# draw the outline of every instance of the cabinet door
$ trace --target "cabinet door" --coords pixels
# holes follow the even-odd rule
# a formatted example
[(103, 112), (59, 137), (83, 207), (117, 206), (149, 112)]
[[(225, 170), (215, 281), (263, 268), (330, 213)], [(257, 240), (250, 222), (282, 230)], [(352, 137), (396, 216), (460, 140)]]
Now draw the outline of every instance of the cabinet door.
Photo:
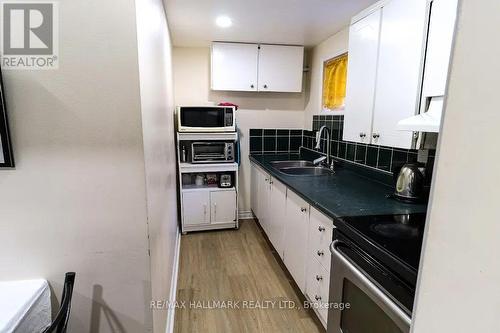
[(269, 212), (268, 208), (269, 204), (269, 200), (270, 184), (269, 185), (270, 180), (270, 176), (266, 173), (260, 171), (258, 190), (258, 196), (259, 222), (262, 227), (268, 236), (269, 234)]
[(321, 321), (324, 326), (327, 324), (328, 310), (327, 304), (329, 300), (329, 295), (330, 273), (324, 269), (324, 267), (313, 257), (309, 257), (308, 262), (309, 269), (307, 275), (307, 288), (306, 293), (310, 300), (314, 303), (317, 308), (316, 312), (317, 312)]
[(182, 193), (183, 203), (183, 223), (186, 225), (210, 224), (209, 199), (209, 191), (191, 191)]
[(254, 215), (259, 219), (258, 201), (259, 203), (258, 196), (259, 173), (259, 172), (258, 168), (253, 164), (251, 164), (251, 208)]
[(446, 87), (454, 32), (458, 0), (433, 0), (432, 7), (427, 44), (426, 59), (423, 88), (423, 96), (427, 97), (444, 96)]
[(297, 46), (269, 45), (260, 45), (259, 55), (258, 76), (258, 91), (281, 92), (302, 92), (303, 65), (304, 48)]
[(288, 190), (286, 204), (286, 215), (287, 225), (285, 231), (285, 243), (284, 262), (289, 271), (302, 292), (305, 292), (305, 283), (308, 232), (309, 210), (309, 205), (297, 195), (291, 191)]
[(210, 196), (211, 210), (210, 208), (211, 216), (211, 223), (233, 223), (236, 219), (236, 192), (233, 190), (229, 191), (211, 191)]
[(257, 91), (257, 77), (258, 55), (258, 44), (226, 43), (212, 43), (212, 50), (211, 77), (211, 86), (212, 90), (241, 91)]
[(428, 21), (429, 2), (424, 0), (392, 0), (383, 7), (380, 37), (379, 58), (373, 120), (372, 139), (372, 144), (403, 148), (412, 148), (412, 132), (402, 131), (397, 130), (397, 123), (401, 120), (415, 115), (418, 111), (421, 88), (423, 65), (423, 55), (426, 38), (426, 25)]
[(381, 8), (368, 16), (351, 25), (349, 33), (348, 74), (345, 107), (345, 115), (343, 137), (344, 140), (365, 143), (370, 143), (373, 106), (374, 101), (377, 67), (379, 36), (381, 17)]
[(311, 207), (309, 219), (309, 252), (308, 256), (314, 257), (323, 266), (326, 271), (330, 272), (331, 259), (331, 255), (329, 248), (333, 240), (333, 221), (314, 208)]
[(271, 182), (269, 200), (269, 207), (273, 207), (269, 211), (269, 233), (268, 237), (281, 258), (283, 258), (284, 250), (283, 241), (284, 243), (284, 235), (286, 216), (286, 200), (287, 190), (285, 185), (278, 181), (271, 178)]

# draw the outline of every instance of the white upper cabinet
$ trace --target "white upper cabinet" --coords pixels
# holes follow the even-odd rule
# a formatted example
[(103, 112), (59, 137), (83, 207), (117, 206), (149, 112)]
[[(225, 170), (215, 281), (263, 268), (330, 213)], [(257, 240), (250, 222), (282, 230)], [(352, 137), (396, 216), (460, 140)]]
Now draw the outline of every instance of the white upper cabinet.
[(418, 112), (421, 91), (423, 64), (427, 30), (429, 2), (424, 0), (391, 0), (382, 8), (382, 18), (378, 64), (377, 81), (375, 91), (375, 102), (373, 118), (372, 143), (387, 146), (403, 148), (412, 148), (413, 136), (411, 132), (397, 130), (397, 123), (402, 119), (413, 116)]
[(297, 46), (269, 45), (260, 45), (258, 69), (258, 91), (281, 92), (302, 92), (303, 65), (304, 48)]
[(344, 131), (343, 140), (409, 149), (414, 145), (412, 132), (399, 131), (396, 126), (400, 120), (418, 114), (422, 88), (422, 78), (430, 5), (430, 0), (390, 0), (380, 2), (354, 19), (350, 29), (349, 44), (349, 59)]
[(372, 117), (376, 78), (381, 17), (381, 9), (379, 9), (350, 26), (349, 35), (349, 46), (348, 67), (347, 90), (345, 104), (345, 125), (343, 136), (344, 140), (365, 143), (369, 143), (371, 136)]
[(452, 46), (458, 0), (433, 0), (432, 7), (427, 46), (426, 60), (423, 89), (423, 97), (425, 98), (445, 95), (446, 86)]
[(237, 43), (226, 43), (214, 42), (212, 46), (211, 83), (211, 90), (278, 92), (300, 92), (302, 89), (303, 67), (304, 48), (299, 46), (267, 45)]
[(213, 43), (212, 47), (211, 78), (211, 86), (212, 90), (245, 91), (257, 91), (257, 85), (258, 81), (257, 77), (258, 55), (258, 44), (224, 43)]

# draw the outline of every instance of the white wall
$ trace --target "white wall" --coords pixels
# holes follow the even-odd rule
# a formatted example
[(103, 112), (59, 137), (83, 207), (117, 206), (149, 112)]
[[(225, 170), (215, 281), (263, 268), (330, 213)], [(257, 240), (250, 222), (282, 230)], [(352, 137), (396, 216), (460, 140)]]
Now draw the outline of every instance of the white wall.
[(497, 207), (499, 198), (500, 178), (499, 170), (500, 158), (497, 147), (500, 116), (498, 109), (498, 88), (500, 84), (500, 42), (498, 38), (500, 3), (496, 0), (475, 1), (471, 0), (462, 0), (458, 21), (458, 31), (452, 64), (447, 103), (445, 110), (443, 128), (440, 136), (431, 203), (426, 229), (426, 236), (417, 293), (413, 332), (418, 333), (441, 332), (498, 332), (500, 328), (500, 266), (498, 256), (500, 249), (500, 226)]
[[(150, 239), (151, 257), (152, 300), (170, 300), (175, 295), (176, 291), (172, 285), (171, 280), (177, 277), (172, 275), (175, 269), (176, 243), (179, 234), (177, 216), (176, 177), (176, 168), (174, 134), (173, 115), (174, 110), (170, 35), (162, 0), (136, 0), (138, 49), (140, 82), (141, 103), (148, 205), (148, 222)], [(165, 332), (167, 320), (167, 309), (154, 309), (153, 314), (154, 332)], [(169, 317), (169, 325), (173, 325), (173, 317)]]
[[(222, 102), (231, 102), (241, 106), (237, 113), (241, 144), (241, 150), (242, 164), (240, 168), (240, 179), (239, 208), (240, 212), (246, 212), (250, 210), (250, 163), (248, 159), (249, 149), (249, 142), (248, 132), (249, 128), (303, 128), (304, 108), (308, 98), (308, 93), (266, 93), (244, 92), (218, 92), (210, 90), (210, 48), (182, 48), (174, 47), (173, 56), (174, 80), (174, 88), (175, 104), (180, 105), (207, 105)], [(304, 92), (308, 81), (306, 76), (304, 83)]]
[(65, 271), (77, 271), (69, 332), (146, 332), (152, 330), (152, 317), (149, 307), (151, 292), (146, 219), (147, 215), (143, 142), (142, 135), (134, 0), (129, 0), (59, 1), (60, 70), (36, 71), (4, 71), (4, 82), (17, 167), (13, 170), (0, 170), (0, 279), (5, 280), (43, 277), (48, 279), (56, 295), (59, 299)]
[[(322, 93), (323, 71), (323, 63), (328, 60), (338, 56), (348, 51), (348, 39), (349, 27), (347, 27), (333, 35), (312, 49), (310, 56), (310, 66), (311, 70), (310, 77), (310, 97), (305, 109), (304, 125), (306, 129), (311, 129), (312, 125), (312, 117), (316, 114), (326, 114), (328, 113), (322, 113)], [(344, 114), (341, 112), (330, 112), (329, 114)]]

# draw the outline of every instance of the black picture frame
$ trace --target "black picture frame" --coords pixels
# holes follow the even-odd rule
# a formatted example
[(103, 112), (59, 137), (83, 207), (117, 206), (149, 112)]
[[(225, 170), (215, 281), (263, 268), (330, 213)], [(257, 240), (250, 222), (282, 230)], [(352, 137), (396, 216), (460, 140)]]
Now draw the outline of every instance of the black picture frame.
[(7, 109), (5, 100), (4, 89), (1, 67), (0, 70), (0, 168), (11, 168), (15, 167), (15, 163), (13, 153), (12, 144), (8, 122)]

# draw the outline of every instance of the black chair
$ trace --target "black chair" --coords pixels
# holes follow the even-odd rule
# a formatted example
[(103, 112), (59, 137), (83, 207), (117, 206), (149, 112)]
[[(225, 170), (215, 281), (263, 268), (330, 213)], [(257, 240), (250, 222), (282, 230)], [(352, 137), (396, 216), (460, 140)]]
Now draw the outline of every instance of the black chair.
[(76, 273), (74, 272), (69, 272), (65, 274), (65, 279), (64, 286), (62, 294), (61, 305), (58, 312), (50, 326), (45, 329), (42, 333), (65, 333), (66, 331), (70, 313), (72, 296)]

